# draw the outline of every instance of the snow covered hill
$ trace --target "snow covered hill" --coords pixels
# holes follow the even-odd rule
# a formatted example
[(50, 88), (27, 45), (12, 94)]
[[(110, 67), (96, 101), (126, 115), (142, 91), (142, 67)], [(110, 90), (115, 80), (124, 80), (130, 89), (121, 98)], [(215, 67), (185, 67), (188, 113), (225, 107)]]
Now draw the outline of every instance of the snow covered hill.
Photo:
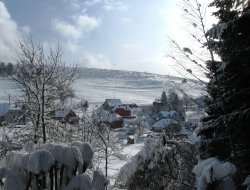
[[(75, 101), (79, 101), (84, 99), (90, 102), (91, 104), (98, 105), (103, 102), (107, 98), (119, 98), (125, 103), (148, 104), (152, 103), (156, 98), (159, 98), (163, 90), (167, 91), (173, 88), (181, 88), (193, 96), (197, 97), (205, 93), (201, 88), (198, 82), (190, 80), (186, 83), (182, 83), (182, 78), (168, 76), (166, 75), (160, 75), (149, 73), (136, 72), (111, 70), (86, 68), (79, 68), (79, 78), (75, 81), (74, 87), (76, 94)], [(12, 80), (0, 78), (0, 102), (8, 101), (9, 97), (12, 98), (16, 98), (18, 95), (16, 84)]]

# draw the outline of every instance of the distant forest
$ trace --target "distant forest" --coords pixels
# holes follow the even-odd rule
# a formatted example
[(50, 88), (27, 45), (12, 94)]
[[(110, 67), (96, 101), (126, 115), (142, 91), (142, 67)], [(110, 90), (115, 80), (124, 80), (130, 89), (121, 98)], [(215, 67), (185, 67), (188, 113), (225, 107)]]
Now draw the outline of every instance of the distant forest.
[(0, 63), (0, 77), (7, 77), (9, 75), (13, 75), (15, 73), (16, 69), (16, 65), (12, 63), (8, 62), (9, 63), (1, 62)]

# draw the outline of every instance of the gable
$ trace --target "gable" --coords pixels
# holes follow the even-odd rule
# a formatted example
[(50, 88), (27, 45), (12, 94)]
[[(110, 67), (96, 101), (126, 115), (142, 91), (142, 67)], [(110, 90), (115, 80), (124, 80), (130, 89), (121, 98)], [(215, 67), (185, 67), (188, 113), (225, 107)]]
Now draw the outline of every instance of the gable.
[(68, 111), (68, 112), (66, 116), (67, 117), (76, 117), (77, 116), (73, 110), (72, 110)]

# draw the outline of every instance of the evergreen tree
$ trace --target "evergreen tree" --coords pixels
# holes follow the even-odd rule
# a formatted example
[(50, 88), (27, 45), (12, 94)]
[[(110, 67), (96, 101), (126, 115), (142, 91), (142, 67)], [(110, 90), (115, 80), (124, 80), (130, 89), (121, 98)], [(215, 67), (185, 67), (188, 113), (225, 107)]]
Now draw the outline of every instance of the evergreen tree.
[(250, 121), (250, 71), (250, 15), (250, 8), (247, 1), (227, 0), (214, 0), (210, 6), (216, 6), (217, 10), (214, 14), (219, 20), (218, 24), (208, 31), (208, 35), (213, 40), (212, 45), (215, 51), (219, 54), (221, 61), (209, 61), (207, 65), (210, 71), (210, 81), (208, 85), (208, 89), (209, 97), (206, 102), (208, 116), (204, 120), (204, 127), (201, 131), (205, 146), (201, 146), (201, 151), (207, 153), (206, 156), (216, 156), (222, 160), (228, 160), (237, 165), (238, 172), (235, 178), (239, 189), (245, 177), (249, 175), (250, 167), (250, 151), (249, 147), (250, 141), (250, 129), (249, 125)]
[(6, 72), (8, 75), (12, 75), (14, 70), (14, 65), (12, 63), (8, 63), (6, 67)]
[(89, 106), (89, 104), (87, 100), (83, 101), (85, 102), (81, 101), (81, 106), (84, 112), (86, 112)]
[(167, 96), (165, 91), (163, 91), (161, 95), (161, 103), (163, 106), (167, 106), (168, 102), (167, 100)]
[(169, 96), (169, 102), (171, 110), (173, 110), (178, 111), (180, 106), (180, 103), (179, 98), (176, 92), (172, 91), (170, 91)]
[(5, 71), (6, 67), (4, 62), (0, 62), (0, 76), (4, 76), (5, 75)]

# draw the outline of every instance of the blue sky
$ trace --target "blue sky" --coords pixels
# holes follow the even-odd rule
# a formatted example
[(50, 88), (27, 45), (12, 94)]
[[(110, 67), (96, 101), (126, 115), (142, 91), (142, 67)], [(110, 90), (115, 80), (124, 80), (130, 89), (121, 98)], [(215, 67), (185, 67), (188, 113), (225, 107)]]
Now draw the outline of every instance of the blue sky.
[(165, 56), (168, 48), (168, 36), (179, 35), (178, 22), (180, 19), (177, 14), (176, 0), (77, 0), (0, 0), (0, 60), (7, 61), (14, 56), (15, 41), (22, 36), (31, 32), (35, 41), (41, 42), (45, 48), (60, 42), (64, 51), (64, 60), (71, 65), (76, 63), (80, 66), (113, 69), (129, 70), (173, 75), (177, 74), (172, 64), (168, 62)]

